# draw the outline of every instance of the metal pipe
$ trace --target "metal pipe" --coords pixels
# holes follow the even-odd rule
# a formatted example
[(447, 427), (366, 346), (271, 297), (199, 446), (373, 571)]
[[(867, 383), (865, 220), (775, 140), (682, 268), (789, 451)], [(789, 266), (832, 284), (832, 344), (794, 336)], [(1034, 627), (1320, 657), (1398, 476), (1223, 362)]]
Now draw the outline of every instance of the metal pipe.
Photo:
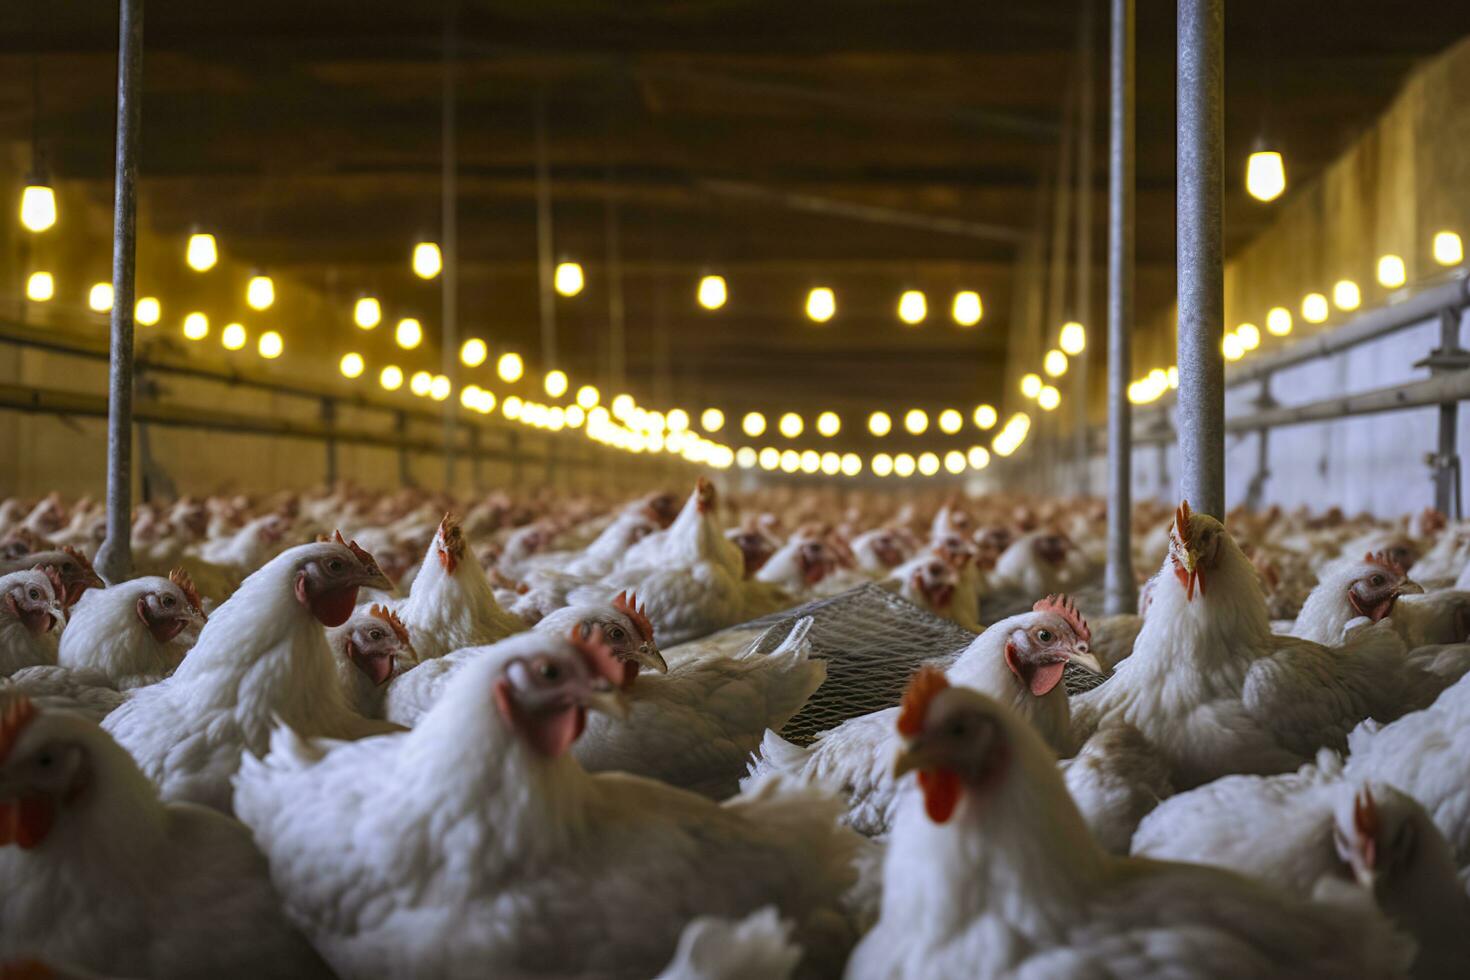
[[(1079, 93), (1076, 234), (1077, 243), (1074, 317), (1088, 329), (1092, 329), (1091, 306), (1091, 289), (1093, 221), (1094, 68), (1093, 63), (1094, 31), (1094, 0), (1083, 0), (1079, 28)], [(1073, 370), (1072, 399), (1075, 403), (1074, 420), (1074, 454), (1076, 461), (1075, 492), (1086, 496), (1091, 493), (1090, 470), (1089, 414), (1090, 404), (1090, 354), (1085, 348), (1075, 359)]]
[[(1433, 471), (1436, 510), (1456, 521), (1460, 518), (1460, 501), (1458, 492), (1460, 461), (1458, 454), (1458, 421), (1459, 405), (1451, 403), (1443, 403), (1438, 407), (1437, 448), (1433, 458)], [(1433, 374), (1442, 376), (1446, 372), (1465, 373), (1466, 352), (1459, 346), (1460, 318), (1459, 312), (1443, 311), (1440, 316), (1440, 345), (1425, 362)]]
[(1223, 0), (1179, 0), (1177, 51), (1177, 186), (1178, 338), (1177, 361), (1179, 376), (1178, 422), (1180, 463), (1179, 494), (1199, 512), (1224, 517), (1224, 366), (1221, 344), (1223, 329), (1222, 174)]
[(620, 232), (617, 193), (610, 183), (605, 206), (605, 219), (606, 263), (608, 284), (608, 373), (611, 390), (606, 394), (609, 399), (626, 388), (626, 359), (625, 314), (623, 291), (623, 277), (620, 247)]
[(1131, 332), (1133, 320), (1134, 199), (1134, 61), (1135, 15), (1134, 0), (1110, 0), (1109, 211), (1108, 238), (1108, 429), (1107, 456), (1108, 475), (1107, 554), (1104, 608), (1108, 615), (1132, 612), (1138, 604), (1131, 555), (1132, 407), (1126, 394), (1131, 377)]
[(537, 215), (538, 276), (541, 354), (544, 370), (549, 370), (558, 367), (555, 313), (552, 224), (553, 218), (552, 212), (546, 129), (546, 95), (542, 92), (537, 94), (534, 117), (535, 181)]
[(106, 536), (96, 555), (96, 571), (111, 585), (127, 579), (131, 572), (131, 525), (133, 349), (136, 246), (136, 211), (137, 149), (141, 96), (140, 82), (143, 35), (143, 0), (120, 0), (112, 280), (114, 298), (110, 322)]
[(458, 251), (457, 244), (457, 130), (455, 76), (456, 60), (456, 1), (448, 0), (445, 13), (442, 76), (441, 127), (441, 231), (443, 254), (443, 266), (441, 275), (441, 358), (444, 373), (450, 380), (453, 396), (444, 401), (444, 441), (445, 489), (452, 491), (455, 484), (455, 451), (459, 382), (458, 359), (459, 336), (457, 314)]

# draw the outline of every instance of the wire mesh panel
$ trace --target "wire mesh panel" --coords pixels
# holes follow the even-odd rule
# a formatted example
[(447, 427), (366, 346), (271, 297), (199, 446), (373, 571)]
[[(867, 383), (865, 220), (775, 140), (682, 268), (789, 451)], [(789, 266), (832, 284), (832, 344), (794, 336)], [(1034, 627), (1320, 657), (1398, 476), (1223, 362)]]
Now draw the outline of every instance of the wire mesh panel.
[[(836, 596), (736, 626), (719, 635), (730, 639), (732, 645), (759, 638), (754, 650), (766, 654), (780, 644), (797, 620), (808, 616), (814, 621), (808, 635), (813, 656), (827, 661), (827, 679), (799, 713), (780, 733), (795, 744), (807, 744), (818, 734), (851, 718), (896, 705), (912, 673), (927, 662), (944, 668), (975, 639), (975, 635), (906, 601), (901, 596), (871, 583)], [(1070, 693), (1091, 688), (1098, 679), (1069, 665), (1065, 678)]]

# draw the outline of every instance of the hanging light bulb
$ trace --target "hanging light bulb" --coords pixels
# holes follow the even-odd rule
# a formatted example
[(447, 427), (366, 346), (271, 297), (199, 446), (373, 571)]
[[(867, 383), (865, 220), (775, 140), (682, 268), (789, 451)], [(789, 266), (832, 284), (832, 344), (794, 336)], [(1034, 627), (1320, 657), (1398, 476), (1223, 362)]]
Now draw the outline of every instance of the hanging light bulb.
[(1058, 389), (1050, 385), (1045, 385), (1038, 394), (1037, 399), (1038, 403), (1043, 410), (1047, 411), (1051, 411), (1058, 407), (1060, 403), (1060, 394)]
[(821, 468), (821, 455), (814, 450), (806, 450), (801, 453), (800, 458), (800, 467), (803, 473), (814, 474)]
[(113, 286), (107, 282), (98, 282), (91, 287), (88, 298), (88, 304), (90, 309), (96, 312), (103, 313), (110, 311), (113, 305)]
[(1040, 376), (1034, 373), (1028, 373), (1023, 375), (1020, 381), (1020, 392), (1027, 398), (1033, 399), (1037, 397), (1043, 387), (1043, 382)]
[(666, 427), (671, 432), (682, 432), (688, 430), (690, 423), (689, 413), (680, 408), (674, 408), (669, 411), (665, 418)]
[(1281, 152), (1268, 150), (1258, 150), (1250, 154), (1247, 164), (1246, 179), (1246, 187), (1250, 195), (1261, 201), (1266, 202), (1274, 200), (1284, 192), (1286, 185), (1286, 177)]
[(246, 297), (247, 303), (252, 309), (264, 311), (273, 305), (275, 298), (274, 286), (271, 277), (262, 275), (251, 277), (247, 284)]
[(519, 420), (525, 407), (525, 402), (518, 396), (512, 395), (504, 399), (501, 406), (503, 415), (512, 421)]
[(928, 427), (928, 415), (921, 409), (914, 408), (908, 411), (905, 415), (904, 422), (905, 428), (910, 434), (919, 435), (926, 431)]
[(835, 412), (825, 411), (818, 415), (816, 422), (816, 428), (819, 434), (825, 437), (833, 437), (840, 431), (841, 423), (839, 416)]
[(398, 366), (389, 364), (382, 369), (379, 376), (379, 381), (382, 388), (389, 391), (395, 391), (402, 387), (403, 381), (403, 372)]
[(1396, 289), (1404, 285), (1406, 281), (1406, 268), (1403, 259), (1397, 255), (1387, 254), (1379, 258), (1377, 265), (1377, 280), (1381, 286), (1390, 289)]
[(1273, 307), (1266, 316), (1266, 325), (1268, 332), (1274, 336), (1282, 337), (1290, 334), (1293, 326), (1292, 316), (1288, 310), (1282, 307)]
[(932, 452), (924, 452), (917, 457), (917, 469), (920, 474), (926, 476), (933, 476), (939, 471), (940, 465), (940, 461), (936, 454)]
[(161, 303), (157, 298), (149, 296), (140, 297), (135, 303), (134, 318), (136, 323), (146, 326), (151, 326), (157, 324), (161, 318)]
[(578, 390), (576, 394), (576, 401), (579, 406), (586, 411), (589, 411), (598, 405), (600, 398), (600, 392), (595, 386), (589, 385), (583, 385)]
[(854, 477), (860, 474), (862, 470), (862, 459), (855, 453), (844, 453), (841, 459), (841, 471), (843, 475), (850, 477)]
[(758, 453), (753, 447), (745, 446), (739, 449), (736, 454), (736, 462), (739, 467), (743, 469), (750, 469), (757, 465), (758, 461)]
[(519, 354), (512, 352), (508, 352), (500, 356), (497, 362), (497, 373), (501, 380), (511, 384), (521, 379), (524, 372), (524, 363)]
[(625, 393), (617, 396), (612, 400), (611, 408), (613, 417), (621, 421), (625, 420), (631, 416), (636, 408), (636, 404), (632, 396)]
[(952, 409), (945, 409), (938, 415), (938, 425), (941, 431), (947, 434), (957, 434), (963, 426), (963, 416), (959, 411)]
[(364, 330), (373, 330), (381, 321), (382, 312), (380, 303), (376, 298), (369, 296), (363, 296), (357, 300), (354, 309), (354, 320), (357, 326)]
[(1462, 262), (1464, 258), (1463, 242), (1458, 234), (1452, 231), (1440, 231), (1435, 234), (1432, 243), (1432, 253), (1436, 262), (1443, 266), (1454, 266)]
[(222, 345), (228, 350), (235, 351), (242, 349), (248, 341), (248, 335), (245, 327), (239, 323), (231, 323), (226, 325), (221, 334)]
[(34, 177), (29, 179), (22, 192), (19, 211), (20, 223), (29, 231), (38, 233), (47, 230), (55, 225), (58, 215), (54, 192), (49, 183)]
[(888, 477), (893, 473), (894, 467), (894, 463), (892, 457), (885, 453), (880, 453), (871, 458), (870, 465), (871, 470), (876, 476), (883, 477)]
[(708, 310), (715, 310), (724, 306), (727, 300), (727, 288), (725, 280), (720, 275), (705, 275), (700, 279), (697, 295), (699, 305)]
[(459, 356), (461, 363), (470, 368), (478, 367), (484, 363), (488, 355), (488, 347), (484, 340), (479, 338), (470, 338), (461, 345)]
[(189, 267), (198, 272), (204, 272), (214, 267), (218, 260), (218, 254), (216, 242), (214, 236), (208, 233), (194, 233), (188, 239), (186, 249), (186, 261)]
[(201, 312), (192, 312), (185, 317), (182, 324), (182, 332), (186, 339), (196, 341), (204, 339), (209, 334), (209, 322), (205, 314)]
[(26, 296), (30, 301), (40, 303), (49, 301), (54, 297), (55, 287), (54, 279), (51, 273), (44, 271), (33, 272), (28, 278), (26, 285)]
[(426, 396), (429, 392), (432, 385), (433, 377), (429, 372), (421, 370), (414, 373), (410, 379), (409, 386), (411, 393), (420, 397)]
[(974, 425), (983, 430), (987, 430), (994, 427), (998, 420), (998, 414), (995, 408), (988, 404), (980, 404), (975, 410), (973, 414)]
[(956, 475), (963, 473), (966, 468), (967, 463), (965, 454), (957, 450), (951, 450), (946, 453), (944, 457), (944, 467), (947, 472)]
[(260, 337), (258, 343), (258, 352), (262, 358), (270, 360), (280, 357), (284, 350), (283, 338), (279, 332), (273, 330), (263, 333)]
[(452, 385), (449, 378), (442, 374), (434, 376), (432, 380), (429, 393), (432, 400), (441, 402), (447, 399), (452, 391)]
[(725, 421), (724, 413), (719, 408), (706, 408), (701, 415), (701, 428), (705, 431), (711, 433), (718, 432), (723, 428)]
[(801, 435), (804, 428), (804, 423), (800, 416), (794, 413), (785, 413), (779, 420), (778, 427), (781, 434), (787, 438), (795, 438)]
[(1086, 331), (1084, 326), (1080, 323), (1074, 321), (1064, 324), (1059, 335), (1059, 346), (1062, 352), (1069, 356), (1076, 356), (1084, 350), (1086, 345)]
[(760, 412), (750, 412), (745, 415), (742, 421), (742, 430), (748, 436), (754, 438), (763, 434), (766, 429), (766, 420)]
[(830, 288), (824, 286), (814, 288), (809, 291), (805, 308), (807, 316), (813, 321), (819, 323), (824, 323), (828, 321), (836, 314), (836, 303), (834, 291)]
[(427, 280), (437, 277), (442, 270), (442, 256), (438, 243), (422, 241), (415, 244), (412, 255), (411, 265), (415, 274), (421, 278)]
[(983, 307), (980, 295), (976, 292), (968, 290), (957, 292), (954, 297), (952, 307), (952, 317), (957, 324), (963, 327), (972, 327), (979, 323), (983, 314)]
[(989, 452), (984, 447), (976, 445), (970, 448), (966, 455), (967, 462), (972, 469), (983, 469), (989, 464), (990, 458)]
[(407, 350), (415, 349), (422, 343), (423, 333), (420, 322), (413, 318), (403, 318), (398, 323), (395, 329), (395, 342), (401, 348)]
[(1335, 284), (1333, 290), (1333, 302), (1340, 309), (1344, 311), (1352, 311), (1357, 309), (1361, 302), (1361, 292), (1356, 283), (1351, 280), (1344, 279)]
[(555, 369), (546, 373), (543, 380), (543, 387), (547, 395), (553, 398), (559, 398), (565, 395), (569, 386), (569, 381), (565, 372)]
[(1329, 315), (1328, 301), (1325, 296), (1319, 293), (1312, 293), (1304, 297), (1301, 309), (1302, 318), (1310, 323), (1319, 324), (1326, 321)]
[(899, 453), (894, 458), (894, 473), (901, 478), (907, 478), (913, 475), (916, 469), (916, 463), (913, 457), (907, 453)]
[(1245, 355), (1245, 348), (1239, 336), (1234, 331), (1225, 335), (1222, 340), (1222, 353), (1226, 360), (1232, 362), (1240, 360)]
[(787, 450), (781, 453), (780, 462), (780, 467), (784, 473), (794, 473), (801, 467), (801, 458), (799, 453), (794, 450)]
[(580, 264), (572, 261), (564, 261), (556, 266), (554, 274), (554, 285), (556, 292), (565, 297), (574, 297), (583, 290), (585, 283), (584, 273)]
[(868, 423), (869, 432), (876, 437), (882, 437), (888, 435), (892, 428), (892, 422), (890, 417), (886, 412), (876, 411), (869, 416)]
[(1249, 352), (1257, 349), (1261, 342), (1261, 335), (1259, 330), (1253, 323), (1243, 323), (1238, 326), (1235, 332), (1241, 343), (1243, 350)]
[(773, 471), (779, 467), (781, 459), (780, 451), (772, 447), (763, 447), (758, 454), (758, 462), (762, 469), (769, 471)]
[(927, 304), (925, 294), (916, 290), (908, 290), (902, 293), (898, 305), (898, 316), (905, 324), (916, 325), (922, 322), (927, 316)]
[(1043, 370), (1050, 377), (1056, 378), (1065, 375), (1068, 367), (1067, 355), (1058, 349), (1051, 349), (1044, 355), (1043, 364)]
[(346, 378), (355, 379), (361, 376), (365, 369), (365, 361), (361, 354), (354, 352), (350, 352), (342, 356), (339, 364), (340, 373)]

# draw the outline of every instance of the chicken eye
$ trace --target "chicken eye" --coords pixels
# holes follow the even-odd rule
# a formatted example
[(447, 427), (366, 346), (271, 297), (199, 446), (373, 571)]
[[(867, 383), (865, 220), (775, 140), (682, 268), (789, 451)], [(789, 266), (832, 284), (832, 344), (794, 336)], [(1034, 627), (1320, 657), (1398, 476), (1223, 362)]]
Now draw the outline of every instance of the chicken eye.
[(619, 627), (613, 626), (607, 630), (607, 636), (611, 639), (617, 641), (623, 639), (625, 635), (623, 630)]
[(1384, 576), (1380, 574), (1376, 574), (1370, 578), (1370, 585), (1375, 586), (1380, 586), (1384, 584), (1385, 580)]
[(1051, 643), (1055, 638), (1055, 634), (1049, 630), (1045, 629), (1039, 629), (1035, 635), (1038, 640), (1043, 643)]
[(949, 722), (946, 727), (946, 731), (949, 736), (956, 738), (963, 738), (967, 733), (967, 724), (963, 718), (958, 718)]
[(49, 768), (53, 765), (54, 759), (49, 750), (45, 750), (38, 755), (36, 759), (36, 764), (41, 768)]
[(384, 636), (384, 632), (378, 629), (374, 629), (369, 632), (369, 638), (373, 640), (381, 640)]
[(343, 570), (343, 562), (339, 559), (332, 559), (326, 564), (330, 572), (339, 573)]
[(175, 605), (176, 601), (174, 597), (170, 595), (165, 595), (162, 599), (162, 604), (166, 607), (171, 607)]
[(29, 598), (33, 600), (39, 600), (41, 596), (38, 590), (34, 587), (29, 590)]
[(542, 661), (538, 666), (539, 673), (545, 680), (555, 680), (559, 678), (561, 673), (560, 668), (554, 663), (550, 661)]

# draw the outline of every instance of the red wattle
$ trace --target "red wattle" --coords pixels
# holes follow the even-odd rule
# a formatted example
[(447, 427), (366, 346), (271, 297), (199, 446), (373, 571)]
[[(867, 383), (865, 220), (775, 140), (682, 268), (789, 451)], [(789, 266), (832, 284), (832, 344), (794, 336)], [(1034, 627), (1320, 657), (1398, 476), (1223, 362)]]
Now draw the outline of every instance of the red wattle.
[(0, 803), (0, 846), (15, 844), (24, 849), (33, 849), (41, 844), (50, 831), (55, 819), (55, 805), (50, 796), (33, 794), (8, 803)]
[(1063, 677), (1065, 669), (1065, 662), (1053, 662), (1044, 664), (1033, 669), (1028, 680), (1029, 689), (1034, 696), (1040, 697), (1046, 695), (1058, 685)]
[(358, 590), (355, 586), (335, 590), (318, 595), (310, 595), (306, 604), (314, 616), (325, 626), (331, 628), (342, 625), (349, 619), (356, 605)]
[(953, 814), (959, 801), (962, 787), (959, 776), (956, 772), (946, 769), (922, 770), (918, 773), (918, 782), (923, 794), (926, 812), (935, 823), (944, 824)]

